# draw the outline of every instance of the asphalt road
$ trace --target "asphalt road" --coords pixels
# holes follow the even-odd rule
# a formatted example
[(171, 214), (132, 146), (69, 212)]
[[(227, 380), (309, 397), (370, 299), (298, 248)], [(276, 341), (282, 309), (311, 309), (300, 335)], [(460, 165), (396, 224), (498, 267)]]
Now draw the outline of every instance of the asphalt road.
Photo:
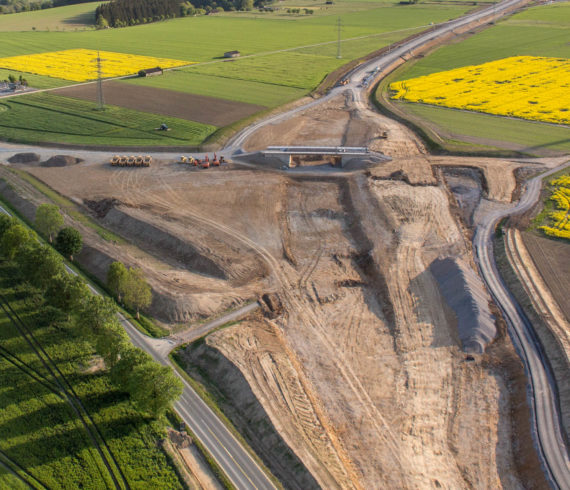
[(528, 395), (531, 409), (534, 438), (545, 473), (553, 488), (570, 489), (570, 466), (567, 448), (563, 439), (560, 418), (556, 401), (556, 387), (553, 376), (539, 341), (530, 322), (503, 282), (498, 272), (493, 254), (492, 241), (495, 228), (499, 220), (509, 215), (522, 213), (530, 209), (539, 200), (542, 178), (569, 166), (569, 162), (527, 182), (525, 192), (516, 206), (507, 209), (490, 212), (477, 228), (473, 241), (480, 271), (495, 301), (500, 307), (507, 322), (510, 334), (518, 353), (523, 361), (529, 382)]

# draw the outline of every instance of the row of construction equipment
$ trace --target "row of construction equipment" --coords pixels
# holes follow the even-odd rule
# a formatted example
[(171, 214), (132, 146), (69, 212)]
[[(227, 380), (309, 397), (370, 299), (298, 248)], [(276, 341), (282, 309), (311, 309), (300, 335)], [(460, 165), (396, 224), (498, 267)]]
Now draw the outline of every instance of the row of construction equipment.
[(115, 155), (111, 158), (110, 162), (112, 166), (129, 167), (149, 167), (152, 162), (152, 158), (150, 155), (142, 156), (123, 156)]
[(218, 168), (222, 164), (226, 162), (223, 156), (217, 157), (216, 153), (214, 153), (214, 158), (210, 161), (209, 157), (207, 153), (203, 159), (195, 158), (191, 156), (185, 157), (187, 156), (182, 155), (179, 162), (181, 164), (186, 164), (191, 165), (196, 167), (207, 168), (211, 165)]

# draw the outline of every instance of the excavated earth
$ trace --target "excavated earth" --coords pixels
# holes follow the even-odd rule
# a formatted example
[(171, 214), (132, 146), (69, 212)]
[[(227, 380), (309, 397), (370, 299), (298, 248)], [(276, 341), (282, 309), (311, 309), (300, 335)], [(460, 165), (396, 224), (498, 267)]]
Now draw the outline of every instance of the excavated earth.
[[(194, 366), (223, 393), (230, 417), (277, 475), (291, 488), (547, 488), (531, 441), (524, 372), (507, 335), (499, 313), (477, 277), (469, 238), (478, 207), (509, 203), (516, 189), (515, 168), (537, 163), (487, 159), (429, 156), (420, 141), (406, 128), (345, 97), (338, 97), (289, 121), (261, 129), (245, 143), (248, 151), (281, 144), (366, 145), (393, 158), (368, 170), (342, 174), (280, 172), (236, 165), (202, 171), (164, 159), (147, 168), (116, 168), (85, 153), (85, 163), (55, 169), (29, 164), (19, 166), (80, 206), (83, 211), (124, 240), (103, 239), (95, 230), (80, 223), (87, 246), (81, 257), (85, 266), (103, 280), (111, 259), (143, 268), (155, 296), (150, 312), (171, 326), (216, 314), (252, 298), (264, 298), (265, 312), (209, 335), (204, 342), (181, 353), (191, 372)], [(462, 350), (461, 311), (446, 301), (445, 280), (462, 285), (466, 297), (476, 297), (493, 338), (483, 355), (468, 355)], [(3, 167), (0, 176), (10, 184), (0, 187), (0, 193), (24, 195), (37, 205), (44, 198)], [(452, 277), (435, 277), (432, 264), (445, 259), (462, 265), (439, 271)]]

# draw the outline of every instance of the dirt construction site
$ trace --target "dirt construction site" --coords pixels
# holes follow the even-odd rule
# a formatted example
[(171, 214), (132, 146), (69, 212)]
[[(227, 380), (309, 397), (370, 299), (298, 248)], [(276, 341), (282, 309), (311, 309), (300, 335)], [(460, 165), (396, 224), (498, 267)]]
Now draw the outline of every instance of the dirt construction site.
[[(509, 203), (517, 191), (516, 169), (555, 166), (559, 160), (517, 160), (431, 156), (417, 137), (404, 126), (340, 96), (282, 123), (262, 128), (246, 142), (245, 149), (253, 152), (271, 145), (294, 145), (302, 138), (303, 144), (367, 146), (392, 158), (369, 169), (350, 172), (284, 172), (233, 163), (210, 170), (192, 169), (169, 158), (155, 159), (151, 168), (112, 168), (109, 163), (86, 152), (83, 163), (55, 168), (32, 164), (15, 164), (76, 204), (95, 221), (121, 238), (105, 239), (93, 229), (77, 222), (86, 243), (79, 261), (102, 281), (112, 260), (142, 268), (153, 289), (152, 315), (175, 333), (182, 328), (259, 298), (264, 307), (242, 321), (209, 335), (201, 346), (182, 354), (190, 367), (208, 356), (215, 361), (203, 365), (228, 397), (243, 421), (265, 419), (268, 427), (246, 438), (287, 488), (547, 488), (531, 440), (524, 371), (506, 332), (504, 323), (481, 282), (477, 295), (457, 271), (466, 270), (478, 282), (470, 238), (480, 210)], [(430, 266), (438, 259), (451, 259), (446, 280), (489, 311), (494, 335), (483, 354), (468, 355), (462, 349), (461, 325), (467, 312), (454, 308)], [(4, 195), (36, 205), (47, 199), (6, 167), (0, 167)], [(288, 464), (279, 447), (288, 448), (303, 464)]]

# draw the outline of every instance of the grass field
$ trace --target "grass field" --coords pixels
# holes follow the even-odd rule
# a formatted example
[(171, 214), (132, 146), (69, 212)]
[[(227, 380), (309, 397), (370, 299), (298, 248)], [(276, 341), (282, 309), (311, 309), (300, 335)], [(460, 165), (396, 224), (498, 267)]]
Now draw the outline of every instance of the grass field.
[(402, 103), (399, 107), (403, 107), (405, 111), (429, 120), (449, 134), (461, 136), (470, 136), (488, 140), (491, 147), (493, 141), (500, 145), (501, 139), (521, 146), (521, 151), (532, 154), (541, 148), (555, 150), (563, 152), (570, 152), (570, 129), (553, 125), (489, 115), (429, 106), (420, 104)]
[[(404, 80), (469, 65), (474, 65), (515, 55), (546, 56), (570, 58), (570, 2), (565, 2), (531, 8), (516, 15), (458, 43), (445, 46), (414, 63), (405, 65), (390, 77), (389, 81)], [(418, 104), (391, 102), (399, 109), (412, 115), (417, 125), (419, 116), (425, 125), (435, 130), (445, 141), (443, 146), (454, 152), (458, 144), (452, 139), (470, 138), (471, 142), (463, 145), (462, 151), (479, 151), (482, 146), (525, 149), (533, 155), (548, 150), (567, 153), (570, 149), (570, 131), (569, 127), (528, 122), (521, 120), (497, 117)], [(381, 83), (382, 90), (386, 90), (387, 84)], [(475, 139), (481, 140), (473, 146)]]
[[(0, 294), (9, 300), (12, 307), (33, 331), (35, 336), (71, 384), (93, 418), (118, 461), (132, 488), (178, 488), (182, 487), (164, 452), (157, 446), (157, 440), (164, 437), (160, 422), (151, 422), (143, 418), (132, 408), (125, 395), (116, 391), (105, 372), (89, 372), (88, 368), (92, 364), (93, 352), (89, 345), (75, 336), (74, 330), (65, 320), (54, 321), (37, 292), (23, 283), (15, 266), (5, 261), (0, 263)], [(0, 357), (0, 449), (49, 488), (111, 488), (112, 484), (98, 454), (92, 447), (91, 441), (69, 405), (38, 381)], [(50, 375), (3, 312), (0, 316), (0, 345), (48, 379)], [(0, 471), (0, 488), (13, 488), (14, 477)]]
[[(4, 99), (0, 104), (8, 108), (0, 113), (0, 126), (3, 139), (28, 143), (53, 142), (72, 144), (101, 145), (133, 145), (180, 146), (197, 145), (215, 131), (215, 127), (178, 119), (109, 106), (103, 111), (96, 111), (96, 104), (44, 93), (8, 99)], [(164, 122), (173, 129), (167, 132), (154, 130)]]
[(34, 30), (43, 31), (61, 31), (82, 29), (94, 29), (95, 20), (94, 15), (94, 11), (100, 2), (91, 2), (37, 11), (23, 12), (15, 14), (0, 15), (0, 31), (30, 31)]

